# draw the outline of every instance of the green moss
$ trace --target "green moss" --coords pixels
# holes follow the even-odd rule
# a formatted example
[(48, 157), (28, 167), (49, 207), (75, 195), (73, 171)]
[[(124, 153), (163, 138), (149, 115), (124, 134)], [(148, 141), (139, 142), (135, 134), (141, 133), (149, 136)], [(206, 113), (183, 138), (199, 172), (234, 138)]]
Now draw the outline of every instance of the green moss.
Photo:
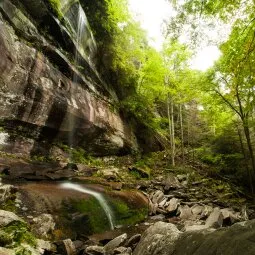
[(119, 199), (111, 199), (109, 202), (116, 216), (116, 224), (119, 225), (133, 225), (144, 220), (147, 217), (148, 213), (148, 209), (147, 207), (137, 208), (131, 207), (126, 204), (126, 203)]
[(77, 233), (83, 233), (89, 235), (95, 233), (99, 233), (110, 229), (110, 226), (107, 217), (105, 213), (98, 202), (95, 198), (89, 198), (91, 199), (72, 200), (68, 201), (67, 206), (65, 206), (66, 210), (66, 214), (68, 215), (71, 213), (79, 213), (84, 216), (82, 217), (72, 221), (73, 228), (74, 228)]
[(48, 0), (52, 9), (52, 10), (56, 16), (57, 16), (59, 20), (62, 20), (63, 16), (63, 14), (61, 10), (61, 5), (60, 0)]
[[(94, 233), (99, 233), (110, 229), (110, 225), (107, 217), (104, 211), (96, 199), (92, 197), (88, 199), (74, 200), (70, 200), (65, 203), (64, 207), (65, 215), (64, 217), (68, 217), (68, 215), (80, 213), (80, 217), (74, 220), (72, 218), (72, 226), (78, 234), (83, 234), (90, 235)], [(148, 215), (148, 211), (147, 207), (142, 207), (138, 208), (132, 207), (127, 204), (123, 201), (119, 199), (113, 198), (108, 198), (108, 203), (113, 212), (116, 225), (132, 225), (142, 221)]]

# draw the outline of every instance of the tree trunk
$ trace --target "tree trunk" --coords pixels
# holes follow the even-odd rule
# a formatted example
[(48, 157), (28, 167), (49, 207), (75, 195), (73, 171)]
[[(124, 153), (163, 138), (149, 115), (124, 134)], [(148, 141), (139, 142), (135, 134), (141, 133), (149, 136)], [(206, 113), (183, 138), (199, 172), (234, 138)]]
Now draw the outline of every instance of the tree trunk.
[(168, 122), (169, 135), (170, 141), (170, 147), (172, 152), (172, 145), (173, 147), (172, 142), (172, 133), (171, 126), (172, 128), (171, 124), (171, 120), (170, 105), (170, 96), (168, 92), (167, 104), (167, 108)]
[(179, 108), (180, 123), (181, 139), (181, 147), (182, 159), (184, 162), (184, 139), (183, 124), (183, 119), (182, 110), (182, 106), (180, 103)]
[(249, 153), (250, 159), (251, 159), (252, 169), (253, 170), (250, 177), (252, 180), (252, 185), (254, 182), (255, 166), (255, 160), (253, 152), (253, 150), (251, 142), (250, 132), (248, 124), (248, 119), (244, 119), (246, 118), (242, 119), (242, 122), (245, 136), (246, 140)]
[(173, 100), (171, 100), (171, 123), (172, 139), (171, 137), (172, 143), (172, 165), (175, 166), (175, 136), (174, 121), (174, 113), (173, 104)]
[(174, 129), (174, 125), (173, 108), (173, 102), (170, 98), (170, 94), (168, 94), (167, 106), (168, 122), (169, 133), (170, 141), (171, 153), (171, 157), (172, 165), (175, 166), (175, 143), (174, 138), (175, 134)]
[(249, 182), (251, 193), (254, 194), (253, 183), (252, 178), (252, 174), (249, 168), (247, 161), (247, 156), (245, 150), (244, 143), (243, 145), (243, 140), (242, 136), (241, 131), (238, 126), (238, 124), (236, 125), (240, 144), (243, 156), (244, 156), (245, 164), (246, 169), (248, 177), (249, 177)]

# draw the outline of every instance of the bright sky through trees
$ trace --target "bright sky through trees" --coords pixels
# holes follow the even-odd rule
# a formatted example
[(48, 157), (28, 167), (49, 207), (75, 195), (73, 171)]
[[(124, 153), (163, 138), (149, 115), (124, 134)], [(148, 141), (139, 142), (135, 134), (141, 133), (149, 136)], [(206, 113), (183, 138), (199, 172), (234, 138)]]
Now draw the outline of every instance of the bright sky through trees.
[[(136, 19), (140, 21), (141, 25), (148, 33), (151, 45), (158, 50), (160, 50), (164, 39), (162, 32), (163, 20), (175, 15), (174, 11), (168, 1), (164, 0), (129, 0), (130, 9)], [(195, 58), (191, 62), (191, 68), (200, 70), (204, 71), (208, 68), (213, 65), (214, 61), (218, 59), (220, 55), (219, 49), (215, 46), (207, 46), (199, 50)]]

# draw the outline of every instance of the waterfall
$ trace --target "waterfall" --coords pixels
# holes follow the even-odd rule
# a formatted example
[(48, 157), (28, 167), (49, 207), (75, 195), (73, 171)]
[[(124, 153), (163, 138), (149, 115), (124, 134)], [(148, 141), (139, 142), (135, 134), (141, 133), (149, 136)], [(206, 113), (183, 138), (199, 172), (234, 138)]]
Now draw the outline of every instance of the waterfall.
[(114, 218), (111, 209), (102, 195), (102, 194), (99, 193), (86, 188), (81, 186), (81, 185), (70, 183), (64, 183), (60, 185), (62, 186), (61, 187), (66, 189), (70, 189), (84, 193), (92, 196), (98, 201), (105, 213), (108, 219), (111, 229), (114, 229)]
[[(74, 4), (68, 11), (66, 14), (66, 18), (73, 29), (75, 33), (76, 37), (75, 45), (74, 60), (74, 64), (79, 71), (81, 67), (82, 58), (86, 59), (91, 68), (98, 77), (99, 76), (94, 66), (94, 60), (95, 54), (97, 49), (95, 40), (92, 33), (85, 13), (83, 9), (80, 4)], [(69, 146), (71, 147), (70, 158), (72, 158), (72, 148), (75, 147), (74, 143), (75, 121), (75, 117), (71, 114), (70, 114), (68, 126), (70, 131), (68, 139)], [(74, 83), (79, 83), (79, 76), (74, 72), (72, 79)], [(77, 86), (73, 86), (71, 93), (72, 98), (72, 94), (77, 94)], [(71, 101), (71, 103), (75, 106), (75, 102)]]

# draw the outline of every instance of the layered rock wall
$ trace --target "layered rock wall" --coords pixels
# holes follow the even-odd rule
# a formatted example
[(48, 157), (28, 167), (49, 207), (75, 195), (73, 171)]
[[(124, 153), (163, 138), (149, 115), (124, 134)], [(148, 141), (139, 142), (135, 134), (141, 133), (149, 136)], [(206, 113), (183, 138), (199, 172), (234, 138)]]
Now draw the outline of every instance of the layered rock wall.
[[(85, 51), (78, 51), (81, 67), (74, 64), (74, 52), (76, 48), (74, 35), (68, 31), (68, 25), (65, 19), (60, 19), (51, 9), (46, 1), (33, 1), (28, 4), (26, 0), (22, 1), (12, 0), (14, 1), (4, 0), (0, 2), (0, 102), (1, 134), (8, 138), (2, 143), (1, 149), (7, 151), (18, 153), (36, 154), (41, 153), (45, 154), (49, 151), (52, 144), (62, 143), (81, 147), (90, 152), (99, 155), (123, 154), (137, 149), (136, 139), (131, 128), (120, 116), (114, 108), (116, 97), (111, 87), (102, 81), (87, 59), (83, 55)], [(74, 1), (74, 5), (80, 4)], [(41, 12), (37, 15), (39, 8)]]

